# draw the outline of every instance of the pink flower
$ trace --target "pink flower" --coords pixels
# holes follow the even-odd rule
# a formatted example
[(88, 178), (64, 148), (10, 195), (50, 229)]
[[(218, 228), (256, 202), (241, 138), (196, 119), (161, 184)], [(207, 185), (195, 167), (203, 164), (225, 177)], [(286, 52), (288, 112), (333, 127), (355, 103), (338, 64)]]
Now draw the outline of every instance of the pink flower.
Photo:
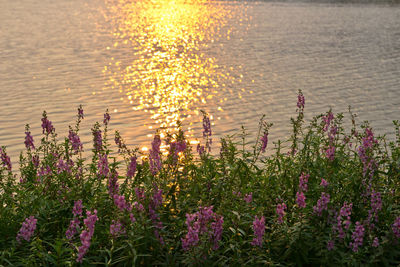
[[(25, 133), (26, 135), (25, 140), (24, 142), (27, 149), (35, 149), (33, 138), (30, 131), (26, 131)], [(27, 127), (29, 127), (28, 125)]]
[(330, 184), (326, 181), (326, 180), (322, 178), (321, 181), (320, 185), (325, 188)]
[(302, 173), (299, 179), (299, 190), (302, 191), (306, 192), (308, 191), (308, 187), (307, 182), (308, 184), (308, 178), (311, 176), (308, 174)]
[(263, 152), (264, 153), (266, 149), (268, 142), (268, 132), (265, 132), (263, 137), (261, 139), (262, 143), (261, 152)]
[(160, 171), (162, 166), (160, 154), (160, 150), (161, 140), (159, 134), (155, 135), (154, 139), (152, 143), (152, 149), (150, 149), (150, 154), (149, 158), (150, 166), (150, 171), (151, 171), (153, 175), (155, 175)]
[(253, 222), (253, 229), (255, 237), (254, 236), (253, 240), (251, 244), (254, 246), (258, 246), (261, 247), (263, 242), (263, 237), (265, 230), (265, 217), (263, 216), (259, 219), (256, 215), (255, 218)]
[(33, 216), (28, 217), (30, 218), (26, 218), (21, 227), (17, 235), (16, 239), (18, 243), (21, 243), (21, 239), (23, 239), (29, 242), (36, 228), (37, 219)]
[(245, 202), (247, 203), (251, 203), (252, 201), (252, 193), (248, 193), (250, 194), (246, 194), (244, 197)]
[(136, 156), (134, 156), (130, 158), (130, 163), (128, 169), (127, 176), (128, 178), (132, 178), (134, 175), (136, 171), (137, 161), (137, 160)]
[(278, 213), (278, 224), (284, 223), (283, 222), (283, 218), (285, 215), (285, 211), (287, 207), (285, 203), (280, 203), (282, 204), (278, 204), (276, 210), (277, 215)]
[(306, 206), (306, 201), (305, 203), (306, 198), (303, 192), (298, 192), (296, 193), (297, 199), (296, 201), (298, 205), (300, 208), (305, 208)]

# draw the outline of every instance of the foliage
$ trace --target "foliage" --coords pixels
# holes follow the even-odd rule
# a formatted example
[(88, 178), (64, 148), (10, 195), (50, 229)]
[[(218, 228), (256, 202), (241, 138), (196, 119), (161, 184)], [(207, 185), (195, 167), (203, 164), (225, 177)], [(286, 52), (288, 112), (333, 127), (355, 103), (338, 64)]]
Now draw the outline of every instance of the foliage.
[[(198, 154), (193, 151), (182, 130), (166, 138), (167, 151), (160, 151), (160, 138), (157, 134), (148, 155), (126, 146), (119, 133), (115, 133), (116, 157), (106, 136), (110, 117), (107, 111), (102, 124), (98, 123), (93, 127), (93, 146), (91, 160), (82, 156), (83, 148), (78, 135), (83, 109), (79, 108), (76, 126), (70, 128), (68, 137), (60, 141), (45, 111), (42, 118), (43, 138), (35, 145), (27, 124), (25, 145), (27, 149), (21, 153), (19, 175), (14, 174), (5, 147), (1, 147), (0, 192), (0, 264), (24, 266), (49, 265), (107, 265), (210, 266), (303, 265), (333, 266), (352, 265), (400, 265), (400, 141), (399, 122), (394, 122), (397, 139), (388, 143), (383, 136), (375, 137), (367, 121), (357, 128), (354, 114), (349, 110), (352, 123), (349, 133), (345, 130), (342, 113), (334, 115), (331, 111), (313, 118), (308, 126), (304, 125), (305, 98), (299, 91), (296, 118), (292, 119), (293, 132), (289, 140), (276, 142), (273, 148), (268, 147), (268, 133), (274, 128), (262, 117), (254, 146), (249, 146), (246, 133), (221, 139), (220, 154), (211, 154), (211, 131), (208, 116), (204, 113), (204, 128), (205, 146), (197, 146)], [(263, 153), (267, 148), (270, 157)]]

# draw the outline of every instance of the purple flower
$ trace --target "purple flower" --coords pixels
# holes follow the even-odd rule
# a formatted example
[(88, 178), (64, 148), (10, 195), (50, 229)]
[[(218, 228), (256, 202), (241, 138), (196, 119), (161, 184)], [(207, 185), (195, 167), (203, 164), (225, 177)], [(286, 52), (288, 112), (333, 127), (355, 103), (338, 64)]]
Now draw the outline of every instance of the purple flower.
[(93, 136), (94, 146), (95, 151), (97, 151), (97, 152), (102, 150), (102, 139), (101, 130), (97, 129), (94, 129), (92, 132)]
[(159, 135), (157, 134), (156, 134), (152, 143), (152, 149), (150, 149), (149, 164), (150, 162), (150, 171), (151, 171), (153, 175), (155, 175), (160, 171), (162, 166), (160, 154), (160, 150), (161, 140)]
[(364, 177), (366, 173), (369, 170), (373, 171), (374, 170), (373, 166), (374, 168), (373, 160), (369, 154), (372, 153), (373, 146), (379, 142), (375, 138), (374, 140), (374, 135), (371, 129), (366, 127), (365, 132), (365, 137), (362, 138), (362, 144), (358, 149), (358, 154), (362, 162), (364, 167), (363, 169), (363, 173)]
[(136, 156), (134, 156), (130, 158), (130, 163), (128, 168), (127, 175), (128, 178), (132, 178), (134, 175), (136, 171), (137, 164), (137, 160)]
[(394, 235), (395, 235), (396, 238), (400, 239), (400, 215), (399, 218), (398, 216), (392, 226), (392, 230)]
[(4, 148), (0, 148), (0, 155), (2, 162), (3, 166), (4, 166), (10, 171), (12, 170), (12, 166), (10, 158), (6, 153), (5, 149)]
[(308, 187), (307, 182), (308, 184), (308, 178), (311, 176), (308, 174), (302, 173), (299, 179), (299, 190), (302, 191), (306, 192), (308, 191)]
[(264, 153), (266, 149), (268, 142), (268, 132), (265, 132), (262, 138), (261, 137), (262, 144), (261, 151)]
[(72, 148), (76, 153), (81, 150), (82, 150), (83, 147), (79, 137), (74, 131), (70, 130), (69, 129), (69, 134), (68, 138), (71, 143), (72, 147)]
[(350, 246), (352, 247), (353, 252), (357, 252), (359, 247), (361, 246), (363, 242), (364, 232), (365, 231), (364, 226), (357, 221), (355, 229), (352, 235), (352, 242), (350, 242)]
[(80, 239), (82, 244), (78, 249), (78, 256), (76, 260), (78, 262), (82, 263), (84, 255), (86, 254), (90, 246), (91, 239), (93, 235), (94, 231), (95, 224), (98, 219), (97, 214), (97, 210), (94, 210), (93, 214), (89, 211), (86, 212), (87, 218), (83, 220), (86, 227), (87, 228), (81, 232)]
[(110, 226), (110, 233), (114, 238), (122, 234), (125, 234), (126, 232), (125, 228), (122, 223), (118, 220), (112, 220), (112, 224)]
[(333, 241), (335, 240), (329, 240), (327, 244), (327, 249), (330, 251), (334, 249), (335, 242)]
[(32, 162), (35, 167), (37, 168), (38, 167), (40, 162), (39, 157), (38, 155), (34, 155), (32, 158)]
[(327, 206), (330, 200), (330, 195), (324, 192), (322, 192), (321, 197), (317, 202), (317, 205), (313, 207), (314, 213), (315, 213), (319, 216), (321, 216), (323, 210), (327, 210), (328, 208)]
[(263, 242), (263, 237), (265, 230), (265, 217), (263, 216), (259, 219), (256, 215), (255, 218), (253, 222), (253, 229), (255, 237), (254, 236), (253, 240), (251, 244), (254, 246), (258, 246), (261, 247)]
[(70, 240), (72, 240), (75, 235), (78, 231), (78, 229), (80, 225), (80, 220), (76, 217), (70, 221), (70, 224), (66, 232), (66, 238)]
[(46, 112), (43, 112), (43, 118), (41, 119), (42, 123), (43, 134), (45, 134), (46, 132), (47, 135), (53, 132), (54, 130), (54, 126), (53, 128), (52, 122), (47, 119), (47, 115)]
[(81, 104), (78, 109), (78, 118), (79, 120), (84, 118), (83, 109)]
[[(59, 174), (65, 171), (68, 173), (71, 173), (71, 170), (69, 164), (63, 161), (63, 159), (59, 159), (59, 160), (57, 164), (57, 173)], [(69, 162), (72, 163), (73, 165), (73, 162)]]
[(128, 210), (126, 211), (131, 211), (132, 209), (132, 205), (128, 202), (125, 200), (125, 196), (120, 195), (116, 194), (113, 196), (114, 202), (114, 203), (120, 210), (121, 211)]
[[(382, 209), (382, 201), (380, 192), (376, 192), (374, 189), (371, 194), (371, 210), (377, 217), (377, 213)], [(376, 219), (377, 221), (377, 218)]]
[(248, 193), (250, 194), (245, 194), (244, 199), (246, 203), (251, 203), (252, 201), (252, 193)]
[(103, 122), (105, 125), (109, 125), (108, 124), (110, 120), (110, 116), (108, 112), (108, 111), (104, 114), (104, 118)]
[(25, 134), (26, 134), (25, 141), (24, 140), (25, 145), (28, 150), (31, 149), (35, 149), (33, 138), (30, 131), (26, 131)]
[(74, 216), (82, 216), (82, 211), (83, 213), (82, 208), (83, 208), (82, 204), (82, 200), (78, 200), (74, 202), (73, 213)]
[(333, 146), (331, 146), (325, 151), (327, 159), (331, 161), (335, 160), (334, 159), (335, 153), (335, 147)]
[(283, 223), (283, 218), (285, 215), (286, 214), (285, 211), (287, 207), (285, 203), (280, 203), (282, 204), (278, 204), (276, 208), (276, 212), (278, 215), (278, 224), (279, 224)]
[(379, 241), (378, 237), (375, 237), (372, 244), (373, 247), (379, 247), (380, 244)]
[(322, 117), (324, 124), (323, 132), (324, 131), (326, 132), (328, 129), (330, 125), (330, 124), (334, 117), (332, 112), (330, 110), (327, 115)]
[(109, 177), (108, 180), (108, 185), (107, 185), (110, 197), (114, 196), (114, 195), (119, 193), (118, 175), (117, 171), (115, 169)]
[(198, 144), (197, 147), (197, 151), (200, 156), (202, 156), (205, 152), (205, 147), (202, 145)]
[[(186, 214), (186, 223), (188, 231), (184, 238), (182, 238), (182, 246), (185, 251), (187, 251), (196, 246), (199, 245), (200, 240), (205, 240), (206, 236), (212, 245), (212, 249), (216, 250), (219, 246), (219, 242), (222, 237), (223, 225), (223, 217), (217, 214), (212, 211), (213, 206), (209, 207), (200, 207), (199, 211), (193, 214)], [(201, 238), (202, 235), (205, 238)]]
[(296, 193), (297, 199), (296, 201), (298, 205), (300, 208), (305, 208), (306, 206), (306, 201), (305, 203), (306, 198), (303, 192), (298, 192)]
[(98, 165), (98, 175), (100, 176), (107, 177), (109, 172), (109, 169), (107, 156), (106, 154), (102, 156), (100, 154)]
[(320, 186), (324, 187), (325, 188), (330, 184), (324, 179), (322, 177), (321, 180)]
[(33, 216), (28, 217), (30, 218), (26, 218), (21, 227), (17, 235), (16, 239), (18, 243), (21, 243), (21, 239), (23, 239), (29, 242), (36, 228), (37, 219)]
[(223, 216), (218, 215), (216, 216), (215, 217), (215, 221), (211, 223), (211, 237), (213, 244), (213, 250), (215, 250), (219, 248), (219, 241), (220, 241), (222, 237), (223, 227), (223, 223), (224, 221)]
[(297, 107), (300, 109), (304, 109), (305, 103), (305, 99), (303, 94), (300, 90), (298, 96)]

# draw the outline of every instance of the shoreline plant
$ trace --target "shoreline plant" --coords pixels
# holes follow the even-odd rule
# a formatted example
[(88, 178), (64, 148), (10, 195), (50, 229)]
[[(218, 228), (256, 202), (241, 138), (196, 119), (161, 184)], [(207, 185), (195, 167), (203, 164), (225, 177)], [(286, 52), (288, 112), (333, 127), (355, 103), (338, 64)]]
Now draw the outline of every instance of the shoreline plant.
[[(343, 123), (344, 115), (330, 111), (313, 118), (306, 126), (304, 119), (305, 97), (300, 90), (297, 98), (296, 117), (291, 120), (293, 130), (289, 140), (268, 144), (268, 135), (273, 129), (263, 116), (253, 145), (248, 145), (247, 133), (222, 138), (219, 153), (211, 154), (212, 138), (211, 124), (207, 113), (203, 112), (204, 142), (193, 149), (181, 129), (162, 140), (156, 132), (149, 153), (143, 153), (136, 149), (128, 148), (118, 131), (114, 137), (115, 145), (108, 140), (108, 126), (113, 120), (107, 111), (102, 122), (92, 127), (93, 141), (90, 158), (83, 158), (84, 149), (79, 136), (80, 123), (84, 119), (83, 108), (79, 106), (75, 127), (70, 127), (65, 139), (59, 139), (55, 128), (44, 111), (42, 121), (43, 137), (39, 140), (33, 138), (28, 124), (25, 131), (25, 151), (21, 153), (18, 174), (14, 171), (5, 147), (0, 147), (0, 265), (35, 266), (89, 266), (93, 265), (116, 266), (205, 266), (263, 266), (267, 265), (290, 266), (399, 265), (400, 258), (400, 123), (394, 120), (395, 140), (388, 142), (384, 136), (377, 136), (367, 121), (358, 126), (350, 109), (351, 129), (346, 130)], [(168, 149), (164, 154), (160, 149), (163, 141)], [(266, 150), (272, 153), (265, 157)]]

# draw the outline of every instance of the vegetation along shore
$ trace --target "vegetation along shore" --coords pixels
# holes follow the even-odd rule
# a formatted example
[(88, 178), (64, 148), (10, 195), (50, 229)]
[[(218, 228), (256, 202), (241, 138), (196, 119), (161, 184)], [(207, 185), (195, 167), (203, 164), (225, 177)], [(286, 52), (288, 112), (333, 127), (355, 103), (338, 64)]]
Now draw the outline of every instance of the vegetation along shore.
[[(268, 144), (268, 135), (274, 127), (262, 116), (258, 133), (242, 133), (221, 139), (220, 149), (215, 147), (210, 121), (207, 114), (203, 114), (203, 141), (193, 148), (186, 139), (183, 130), (169, 135), (163, 141), (156, 133), (149, 152), (145, 153), (127, 146), (117, 131), (110, 141), (107, 129), (111, 119), (107, 111), (102, 122), (93, 125), (93, 147), (83, 147), (79, 137), (80, 123), (85, 117), (83, 107), (79, 107), (75, 125), (71, 126), (65, 138), (59, 138), (45, 111), (41, 120), (43, 131), (42, 140), (34, 140), (27, 124), (25, 142), (26, 150), (21, 153), (19, 170), (14, 171), (5, 146), (0, 151), (0, 265), (33, 266), (73, 266), (78, 265), (133, 266), (206, 266), (311, 265), (326, 266), (400, 264), (400, 122), (394, 121), (395, 140), (386, 140), (385, 136), (377, 136), (367, 121), (358, 126), (355, 115), (349, 110), (348, 117), (328, 111), (305, 123), (304, 116), (306, 99), (299, 90), (297, 105), (293, 104), (292, 132), (289, 139)], [(90, 157), (84, 158), (81, 152), (91, 150)], [(160, 151), (161, 143), (166, 143), (167, 151)], [(249, 137), (254, 139), (253, 145), (247, 145)]]

